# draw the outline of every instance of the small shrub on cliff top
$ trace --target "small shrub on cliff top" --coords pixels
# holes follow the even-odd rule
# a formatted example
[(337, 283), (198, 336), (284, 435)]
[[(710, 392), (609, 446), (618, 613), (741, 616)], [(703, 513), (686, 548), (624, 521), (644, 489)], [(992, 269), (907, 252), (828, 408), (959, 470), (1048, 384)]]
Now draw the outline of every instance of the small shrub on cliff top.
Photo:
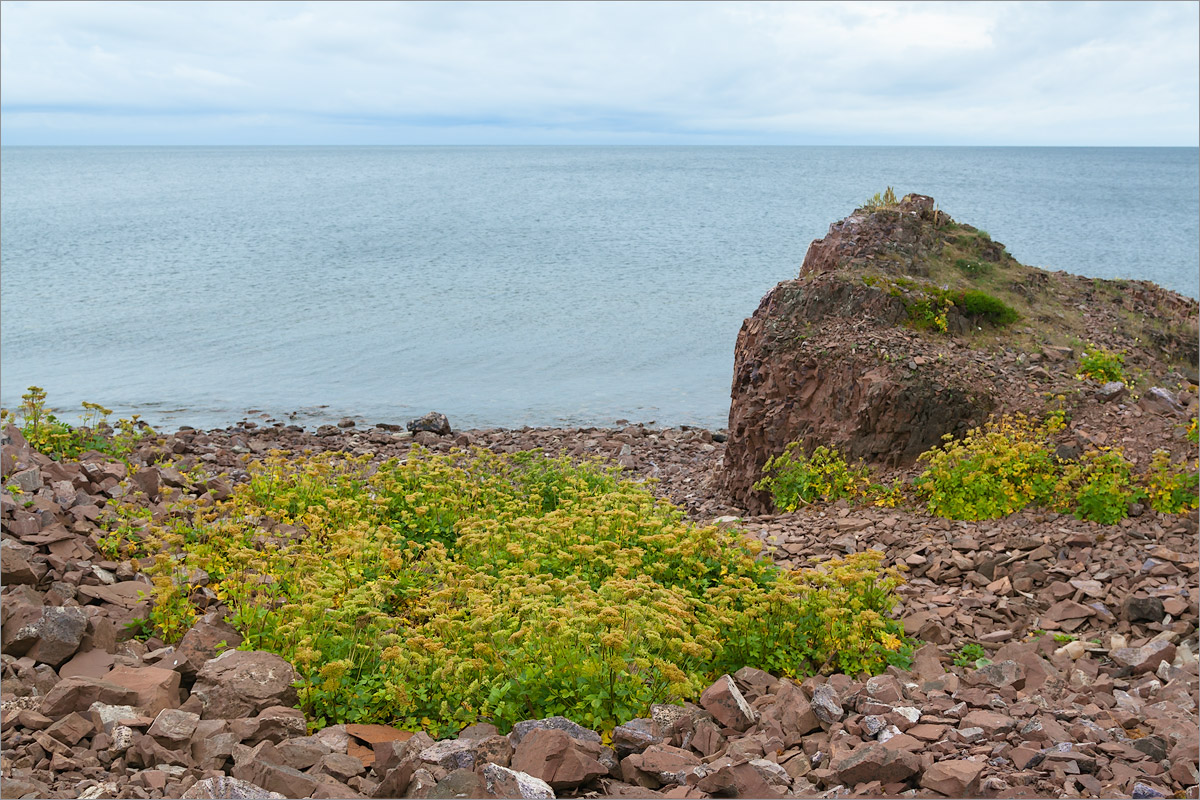
[(955, 304), (966, 316), (984, 320), (995, 326), (1000, 327), (1008, 325), (1020, 318), (1017, 311), (999, 299), (984, 292), (973, 290), (959, 293), (955, 298)]
[(327, 454), (288, 462), (277, 456), (252, 466), (250, 482), (207, 511), (194, 508), (194, 527), (164, 535), (156, 567), (156, 610), (180, 615), (177, 602), (191, 591), (185, 576), (194, 568), (204, 569), (249, 647), (271, 650), (292, 661), (300, 676), (300, 696), (311, 723), (382, 722), (447, 735), (481, 719), (507, 730), (518, 720), (561, 714), (596, 730), (647, 714), (651, 703), (694, 699), (718, 675), (747, 665), (797, 677), (824, 669), (873, 672), (908, 661), (909, 651), (900, 624), (888, 617), (901, 576), (881, 567), (880, 553), (856, 554), (814, 570), (783, 571), (763, 559), (739, 532), (688, 525), (680, 512), (610, 469), (533, 455), (499, 456), (483, 451), (436, 456), (416, 448), (405, 461), (379, 464)]
[(799, 442), (791, 442), (781, 455), (770, 458), (763, 467), (764, 477), (753, 485), (755, 490), (771, 492), (775, 508), (791, 512), (800, 506), (819, 501), (853, 500), (864, 496), (870, 486), (867, 467), (863, 465), (850, 466), (836, 448), (818, 446), (810, 456), (806, 456)]
[(881, 194), (877, 192), (874, 196), (868, 199), (864, 204), (864, 208), (872, 210), (896, 206), (899, 202), (892, 187), (888, 186), (885, 191)]
[(1081, 379), (1089, 378), (1100, 382), (1123, 381), (1125, 377), (1123, 367), (1125, 358), (1122, 354), (1110, 351), (1090, 343), (1081, 356), (1079, 368), (1076, 374), (1076, 378)]

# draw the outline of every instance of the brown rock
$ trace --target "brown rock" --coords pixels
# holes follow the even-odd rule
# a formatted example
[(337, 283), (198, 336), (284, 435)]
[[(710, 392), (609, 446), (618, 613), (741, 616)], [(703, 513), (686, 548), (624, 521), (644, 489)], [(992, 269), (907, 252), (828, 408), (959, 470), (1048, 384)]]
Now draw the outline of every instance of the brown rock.
[(601, 776), (608, 774), (609, 769), (599, 762), (603, 750), (607, 749), (596, 743), (572, 738), (563, 730), (541, 728), (528, 732), (516, 747), (512, 762), (512, 768), (540, 779), (556, 789), (572, 789)]
[(485, 790), (490, 797), (505, 798), (512, 800), (554, 800), (555, 794), (552, 788), (545, 782), (533, 776), (494, 764), (486, 764), (482, 772), (485, 783)]
[(246, 651), (230, 650), (204, 664), (198, 674), (192, 692), (203, 702), (204, 718), (236, 719), (250, 716), (272, 706), (294, 707), (298, 701), (298, 695), (292, 684), (297, 678), (290, 664), (277, 655), (262, 651)]
[(346, 754), (336, 753), (330, 753), (321, 757), (315, 770), (327, 774), (344, 783), (353, 777), (360, 775), (365, 771), (365, 767), (358, 759)]
[(1159, 640), (1137, 648), (1121, 648), (1110, 652), (1110, 658), (1118, 665), (1132, 669), (1134, 674), (1153, 673), (1163, 661), (1170, 663), (1174, 659), (1176, 652), (1176, 646), (1169, 642)]
[(984, 710), (972, 710), (961, 719), (960, 729), (979, 728), (989, 737), (1007, 733), (1015, 728), (1015, 722), (1011, 717), (1001, 714)]
[(146, 733), (168, 746), (181, 744), (189, 740), (195, 732), (200, 721), (200, 715), (176, 709), (162, 709)]
[(615, 727), (612, 734), (612, 742), (617, 755), (621, 758), (633, 753), (640, 753), (650, 746), (663, 743), (664, 739), (653, 720), (645, 718), (639, 718)]
[(643, 752), (627, 756), (621, 763), (622, 777), (626, 782), (652, 789), (656, 789), (664, 785), (680, 785), (687, 782), (688, 775), (695, 773), (695, 768), (701, 766), (701, 760), (688, 751), (665, 745), (652, 745)]
[(923, 788), (931, 789), (949, 797), (958, 798), (974, 797), (978, 796), (981, 775), (985, 765), (981, 762), (961, 760), (943, 760), (935, 763), (927, 769), (921, 777), (920, 784)]
[(226, 649), (232, 650), (242, 643), (242, 637), (233, 627), (224, 621), (223, 614), (215, 611), (206, 614), (187, 632), (177, 646), (174, 661), (168, 665), (186, 677), (195, 676), (206, 662), (217, 655), (218, 646), (223, 642)]
[(67, 716), (55, 722), (46, 729), (46, 733), (70, 746), (78, 744), (81, 740), (94, 734), (96, 730), (91, 718), (77, 712), (73, 712)]
[(126, 687), (106, 680), (80, 677), (62, 679), (44, 698), (39, 707), (40, 712), (54, 720), (75, 711), (86, 711), (94, 703), (98, 702), (111, 705), (135, 705), (138, 698), (137, 692)]
[(879, 781), (885, 784), (906, 781), (920, 771), (920, 761), (916, 755), (905, 750), (895, 750), (887, 748), (881, 743), (876, 742), (863, 746), (833, 766), (839, 780), (850, 786), (871, 781)]
[(263, 741), (268, 741), (277, 744), (287, 739), (305, 736), (306, 724), (303, 712), (299, 709), (281, 706), (273, 706), (263, 710), (255, 718), (234, 720), (231, 724), (231, 732), (238, 736), (247, 746), (253, 746)]
[(105, 680), (132, 690), (137, 693), (136, 705), (145, 713), (153, 717), (164, 709), (180, 707), (180, 673), (156, 667), (138, 667), (118, 666), (105, 675)]
[(730, 675), (726, 674), (718, 678), (701, 696), (700, 705), (726, 727), (742, 732), (753, 725), (757, 718), (757, 714), (750, 706)]

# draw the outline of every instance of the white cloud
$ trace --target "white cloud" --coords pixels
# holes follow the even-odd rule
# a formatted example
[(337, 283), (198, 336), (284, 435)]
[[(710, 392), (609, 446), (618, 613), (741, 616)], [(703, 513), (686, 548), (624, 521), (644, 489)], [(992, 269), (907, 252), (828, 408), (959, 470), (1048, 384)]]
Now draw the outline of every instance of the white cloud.
[[(501, 141), (587, 140), (714, 141), (1044, 144), (1197, 144), (1200, 7), (1193, 3), (248, 3), (3, 3), (0, 31), (0, 111), (6, 142), (32, 143), (55, 114), (57, 137), (80, 119), (79, 143), (98, 130), (118, 139), (122, 128), (143, 137), (150, 128), (170, 142), (174, 126), (212, 136), (240, 135), (265, 142), (278, 124), (307, 129), (315, 141), (416, 141), (434, 142), (487, 132)], [(181, 113), (192, 118), (185, 127), (170, 120)]]

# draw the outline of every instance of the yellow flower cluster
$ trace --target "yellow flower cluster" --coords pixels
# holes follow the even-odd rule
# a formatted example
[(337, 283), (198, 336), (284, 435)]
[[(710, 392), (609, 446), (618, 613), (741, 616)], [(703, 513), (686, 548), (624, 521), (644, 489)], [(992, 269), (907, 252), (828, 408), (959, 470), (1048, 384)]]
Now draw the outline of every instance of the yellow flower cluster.
[[(384, 722), (449, 734), (480, 719), (505, 728), (522, 719), (561, 714), (599, 730), (647, 713), (651, 703), (695, 698), (717, 675), (749, 665), (797, 677), (822, 669), (875, 672), (910, 655), (900, 624), (888, 616), (901, 576), (882, 568), (879, 553), (858, 554), (813, 570), (781, 572), (737, 531), (690, 525), (677, 510), (605, 466), (526, 454), (499, 456), (482, 450), (437, 457), (417, 448), (402, 462), (370, 463), (367, 459), (328, 454), (288, 460), (277, 454), (251, 466), (251, 479), (209, 510), (196, 510), (159, 569), (162, 576), (204, 569), (250, 648), (271, 649), (292, 661), (301, 676), (301, 696), (311, 723)], [(177, 634), (188, 621), (186, 582), (161, 580), (155, 619)]]

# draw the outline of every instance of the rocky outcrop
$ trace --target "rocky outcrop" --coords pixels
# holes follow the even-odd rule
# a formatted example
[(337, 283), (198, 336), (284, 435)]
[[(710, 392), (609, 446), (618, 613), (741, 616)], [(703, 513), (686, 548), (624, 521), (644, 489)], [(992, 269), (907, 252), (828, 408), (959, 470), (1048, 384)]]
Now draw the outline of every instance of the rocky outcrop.
[[(1021, 265), (985, 233), (954, 221), (925, 196), (909, 195), (894, 207), (858, 209), (810, 246), (797, 279), (778, 283), (743, 324), (736, 344), (724, 481), (732, 502), (754, 514), (769, 510), (769, 498), (753, 489), (766, 461), (797, 440), (809, 451), (819, 444), (836, 447), (849, 457), (891, 467), (909, 465), (948, 434), (956, 436), (985, 421), (991, 413), (1018, 410), (1040, 413), (1047, 395), (1075, 393), (1074, 369), (1079, 355), (1067, 342), (1088, 341), (1128, 353), (1127, 359), (1161, 375), (1174, 366), (1184, 377), (1195, 371), (1197, 302), (1143, 282), (1091, 280)], [(1169, 408), (1167, 403), (1151, 396), (1147, 408)], [(1006, 318), (994, 310), (1005, 308), (1014, 314)]]

